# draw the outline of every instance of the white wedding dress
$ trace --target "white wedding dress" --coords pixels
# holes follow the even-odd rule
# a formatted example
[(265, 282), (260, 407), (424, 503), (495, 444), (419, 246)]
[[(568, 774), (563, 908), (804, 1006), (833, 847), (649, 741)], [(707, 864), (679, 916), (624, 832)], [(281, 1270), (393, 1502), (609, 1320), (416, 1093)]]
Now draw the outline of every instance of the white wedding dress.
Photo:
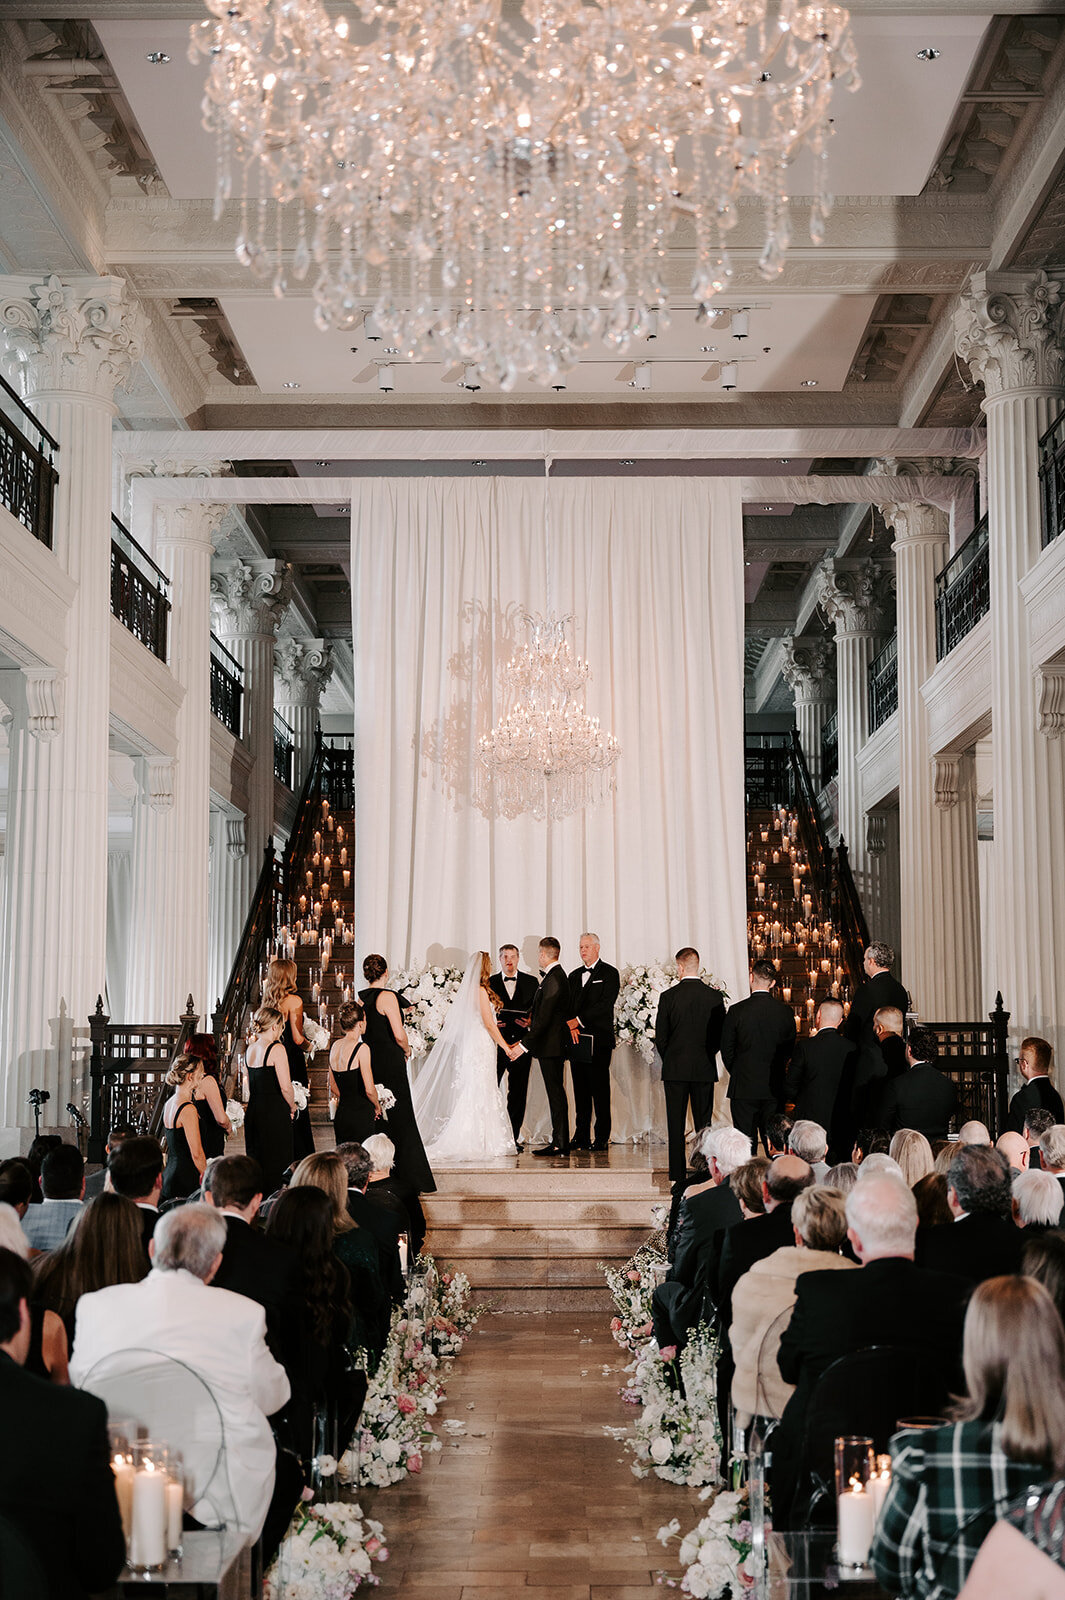
[(480, 1008), (480, 953), (473, 957), (448, 1012), (444, 1025), (412, 1087), (412, 1099), (416, 1118), (430, 1164), (492, 1161), (517, 1153), (496, 1070), (496, 1046), (483, 1021)]

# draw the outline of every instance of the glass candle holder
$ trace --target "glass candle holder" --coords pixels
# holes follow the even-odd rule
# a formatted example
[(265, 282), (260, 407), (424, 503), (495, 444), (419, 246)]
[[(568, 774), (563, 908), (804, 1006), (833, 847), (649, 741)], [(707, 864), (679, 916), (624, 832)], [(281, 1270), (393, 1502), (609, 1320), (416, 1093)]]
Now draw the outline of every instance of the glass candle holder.
[(874, 1468), (873, 1440), (863, 1436), (843, 1436), (835, 1439), (835, 1470), (837, 1506), (838, 1559), (841, 1566), (853, 1568), (866, 1566), (875, 1528), (874, 1498), (868, 1483)]
[(168, 1557), (166, 1491), (167, 1480), (165, 1446), (148, 1441), (139, 1441), (133, 1448), (131, 1531), (128, 1549), (128, 1562), (131, 1567), (147, 1571), (157, 1570), (166, 1565)]

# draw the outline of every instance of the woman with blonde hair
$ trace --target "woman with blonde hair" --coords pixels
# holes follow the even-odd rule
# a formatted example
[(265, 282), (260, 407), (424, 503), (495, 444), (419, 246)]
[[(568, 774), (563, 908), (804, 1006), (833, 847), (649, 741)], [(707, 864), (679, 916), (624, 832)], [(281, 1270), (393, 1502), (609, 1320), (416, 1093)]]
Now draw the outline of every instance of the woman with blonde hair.
[(969, 1303), (964, 1326), (963, 1361), (968, 1397), (955, 1408), (955, 1421), (936, 1429), (900, 1432), (892, 1441), (892, 1483), (882, 1512), (870, 1558), (880, 1584), (900, 1600), (921, 1597), (949, 1600), (960, 1593), (985, 1535), (1014, 1498), (1033, 1485), (1044, 1484), (1065, 1474), (1065, 1328), (1047, 1289), (1030, 1277), (995, 1277), (978, 1285)]
[[(297, 991), (297, 967), (295, 961), (275, 957), (270, 961), (261, 1003), (278, 1011), (284, 1020), (280, 1040), (286, 1054), (290, 1081), (309, 1087), (307, 1060), (304, 1051), (307, 1041), (303, 1030), (304, 1008)], [(298, 1160), (315, 1151), (309, 1108), (296, 1112), (293, 1127), (293, 1159)]]
[(347, 1210), (348, 1183), (346, 1163), (335, 1150), (316, 1153), (300, 1161), (292, 1176), (289, 1188), (314, 1187), (324, 1192), (332, 1204), (333, 1250), (338, 1261), (346, 1268), (351, 1280), (354, 1311), (354, 1328), (351, 1349), (364, 1348), (372, 1355), (374, 1367), (384, 1346), (390, 1321), (391, 1303), (380, 1272), (378, 1246), (372, 1235), (357, 1226)]
[(919, 1181), (933, 1172), (935, 1167), (931, 1145), (925, 1135), (914, 1129), (902, 1128), (893, 1135), (888, 1153), (900, 1166), (906, 1185), (911, 1188)]
[(166, 1158), (161, 1195), (162, 1202), (186, 1199), (200, 1186), (206, 1163), (200, 1132), (200, 1122), (194, 1101), (194, 1091), (203, 1078), (204, 1069), (202, 1060), (183, 1055), (174, 1060), (165, 1080), (175, 1091), (164, 1107), (162, 1123), (163, 1140), (166, 1150)]
[(413, 1088), (414, 1109), (430, 1161), (489, 1161), (516, 1155), (515, 1139), (496, 1071), (497, 1049), (512, 1058), (521, 1052), (520, 1047), (507, 1045), (495, 1020), (502, 1001), (490, 987), (491, 963), (487, 953), (479, 950), (470, 960), (462, 983), (451, 1004), (442, 1029)]
[(292, 1126), (296, 1113), (295, 1099), (289, 1071), (287, 1054), (281, 1042), (285, 1019), (277, 1008), (263, 1005), (254, 1018), (252, 1037), (245, 1054), (249, 1086), (249, 1099), (245, 1119), (245, 1145), (247, 1154), (257, 1160), (262, 1170), (264, 1194), (269, 1195), (281, 1187), (285, 1173), (294, 1159)]

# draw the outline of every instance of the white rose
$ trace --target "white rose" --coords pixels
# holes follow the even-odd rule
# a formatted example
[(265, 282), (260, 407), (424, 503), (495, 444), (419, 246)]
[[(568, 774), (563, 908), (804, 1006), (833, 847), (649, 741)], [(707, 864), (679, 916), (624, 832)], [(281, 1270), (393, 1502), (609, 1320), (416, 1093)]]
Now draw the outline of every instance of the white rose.
[(379, 1453), (383, 1461), (391, 1465), (398, 1463), (402, 1453), (401, 1447), (394, 1439), (386, 1438), (380, 1442)]
[(666, 1463), (672, 1455), (673, 1449), (671, 1441), (664, 1436), (660, 1435), (651, 1440), (650, 1453), (652, 1459), (659, 1465)]

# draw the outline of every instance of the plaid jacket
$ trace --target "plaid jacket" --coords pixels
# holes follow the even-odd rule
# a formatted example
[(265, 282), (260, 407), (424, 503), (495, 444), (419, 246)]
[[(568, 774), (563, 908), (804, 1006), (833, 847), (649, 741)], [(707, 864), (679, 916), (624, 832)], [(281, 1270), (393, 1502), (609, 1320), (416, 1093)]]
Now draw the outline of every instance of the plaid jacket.
[(903, 1431), (892, 1440), (892, 1484), (880, 1518), (870, 1560), (880, 1584), (894, 1596), (949, 1600), (960, 1592), (985, 1535), (1011, 1499), (1033, 1483), (1045, 1481), (1046, 1475), (1037, 1465), (1009, 1460), (1001, 1445), (1001, 1426), (974, 1420), (925, 1431)]
[(62, 1243), (74, 1222), (84, 1208), (82, 1200), (68, 1199), (46, 1199), (42, 1202), (29, 1207), (21, 1226), (32, 1248), (47, 1252)]

